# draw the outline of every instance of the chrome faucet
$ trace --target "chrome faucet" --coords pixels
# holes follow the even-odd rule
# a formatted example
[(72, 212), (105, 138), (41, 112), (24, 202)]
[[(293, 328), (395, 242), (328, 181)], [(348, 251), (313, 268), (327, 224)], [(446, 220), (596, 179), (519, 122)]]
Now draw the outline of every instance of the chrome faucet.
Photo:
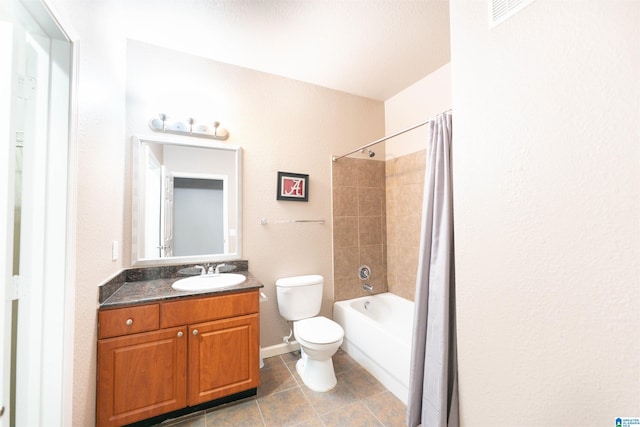
[[(214, 268), (211, 264), (208, 268), (207, 273), (208, 274), (214, 274)], [(217, 269), (215, 271), (217, 274)]]
[(362, 284), (362, 289), (368, 292), (373, 292), (374, 289), (372, 285), (365, 283)]

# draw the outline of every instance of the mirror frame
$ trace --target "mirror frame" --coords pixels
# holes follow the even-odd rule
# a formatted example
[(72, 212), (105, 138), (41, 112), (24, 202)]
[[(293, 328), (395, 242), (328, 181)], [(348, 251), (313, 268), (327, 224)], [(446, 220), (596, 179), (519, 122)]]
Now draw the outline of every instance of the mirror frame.
[[(133, 135), (132, 205), (131, 244), (131, 266), (145, 266), (166, 265), (237, 260), (242, 258), (242, 151), (240, 145), (224, 143), (208, 140), (201, 140), (191, 137), (162, 138)], [(236, 249), (234, 253), (185, 256), (178, 256), (163, 258), (149, 258), (139, 259), (137, 249), (140, 235), (137, 225), (144, 223), (143, 210), (138, 207), (138, 189), (140, 181), (140, 175), (143, 171), (141, 148), (143, 143), (148, 143), (210, 149), (226, 150), (235, 152), (235, 166), (237, 187), (236, 208), (237, 216)]]

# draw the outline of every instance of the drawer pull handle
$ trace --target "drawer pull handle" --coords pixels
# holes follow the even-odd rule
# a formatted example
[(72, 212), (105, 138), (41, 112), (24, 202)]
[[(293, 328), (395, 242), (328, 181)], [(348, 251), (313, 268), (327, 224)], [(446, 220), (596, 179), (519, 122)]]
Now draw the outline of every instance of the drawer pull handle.
[(133, 320), (131, 319), (127, 319), (125, 323), (129, 326), (133, 324)]
[(198, 330), (196, 329), (194, 329), (192, 333), (194, 334), (192, 335), (197, 335), (198, 334)]
[(183, 332), (181, 331), (180, 330), (177, 334), (178, 337), (182, 337), (183, 336)]

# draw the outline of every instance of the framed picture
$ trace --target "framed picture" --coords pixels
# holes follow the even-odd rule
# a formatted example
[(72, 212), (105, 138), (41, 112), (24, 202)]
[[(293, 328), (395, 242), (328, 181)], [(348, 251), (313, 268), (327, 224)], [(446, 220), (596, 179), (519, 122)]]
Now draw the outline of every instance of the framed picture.
[(277, 200), (298, 201), (308, 202), (308, 195), (309, 175), (285, 172), (278, 172), (277, 193)]

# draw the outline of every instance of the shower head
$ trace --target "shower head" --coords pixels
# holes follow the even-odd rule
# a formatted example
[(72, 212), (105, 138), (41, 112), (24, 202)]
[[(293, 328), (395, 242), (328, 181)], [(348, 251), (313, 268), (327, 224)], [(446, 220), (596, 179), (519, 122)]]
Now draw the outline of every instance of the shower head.
[[(368, 155), (371, 159), (372, 158), (375, 156), (375, 152), (374, 152), (370, 149), (366, 150), (368, 151)], [(364, 153), (365, 151), (365, 149), (362, 149), (361, 152)]]

